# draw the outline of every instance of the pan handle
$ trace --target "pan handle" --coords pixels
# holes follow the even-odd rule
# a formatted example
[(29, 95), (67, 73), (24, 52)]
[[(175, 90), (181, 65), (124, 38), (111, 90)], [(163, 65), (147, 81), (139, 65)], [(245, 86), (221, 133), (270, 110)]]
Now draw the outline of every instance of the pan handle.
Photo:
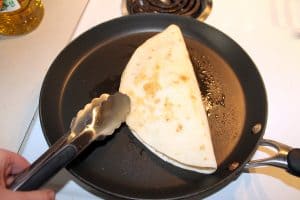
[(278, 167), (286, 169), (292, 174), (300, 177), (300, 149), (296, 148), (293, 148), (289, 146), (276, 141), (266, 139), (262, 139), (260, 143), (260, 146), (266, 146), (273, 147), (277, 152), (275, 155), (267, 158), (255, 160), (253, 160), (248, 163), (247, 162), (246, 168), (250, 168), (264, 166), (269, 165)]

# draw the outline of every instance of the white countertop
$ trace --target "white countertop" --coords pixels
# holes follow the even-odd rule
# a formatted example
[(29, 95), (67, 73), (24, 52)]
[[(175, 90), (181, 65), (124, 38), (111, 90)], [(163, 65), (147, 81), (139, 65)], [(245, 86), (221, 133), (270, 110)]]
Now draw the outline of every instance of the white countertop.
[[(300, 85), (300, 58), (299, 54), (300, 50), (300, 14), (299, 10), (300, 6), (299, 0), (246, 0), (242, 1), (238, 0), (214, 0), (212, 13), (206, 22), (222, 31), (237, 41), (250, 56), (256, 64), (264, 80), (268, 97), (268, 122), (264, 138), (276, 140), (294, 147), (300, 147), (300, 129), (298, 125), (298, 119), (300, 96), (297, 92)], [(271, 167), (266, 167), (253, 170), (251, 173), (243, 173), (240, 177), (218, 192), (208, 197), (207, 199), (299, 199), (300, 195), (300, 179), (289, 174), (283, 170)], [(121, 16), (121, 0), (112, 0), (108, 1), (90, 0), (73, 36), (73, 38), (93, 26), (97, 24), (115, 17)], [(97, 199), (99, 198), (85, 191), (73, 182), (63, 170), (47, 185), (59, 189), (57, 199)], [(35, 118), (29, 131), (28, 140), (23, 146), (21, 153), (31, 161), (37, 158), (47, 147), (41, 131), (39, 121)], [(36, 85), (34, 90), (36, 99), (40, 85)], [(22, 90), (22, 86), (14, 89), (17, 90)]]
[(45, 10), (43, 19), (38, 28), (29, 34), (15, 37), (0, 37), (0, 78), (1, 82), (0, 87), (1, 94), (0, 103), (0, 125), (1, 129), (0, 138), (0, 147), (16, 151), (18, 150), (31, 121), (38, 104), (39, 94), (40, 89), (44, 76), (55, 57), (70, 40), (87, 2), (87, 0), (78, 0), (71, 4), (69, 0), (43, 0)]

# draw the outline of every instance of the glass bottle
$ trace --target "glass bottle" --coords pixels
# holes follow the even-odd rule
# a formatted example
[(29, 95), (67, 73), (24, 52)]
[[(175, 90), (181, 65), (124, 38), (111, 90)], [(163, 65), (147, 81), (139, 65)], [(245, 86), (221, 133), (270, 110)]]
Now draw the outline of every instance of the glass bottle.
[(0, 9), (0, 35), (19, 35), (28, 33), (34, 30), (40, 23), (43, 17), (44, 13), (44, 8), (41, 0), (2, 0), (2, 5)]

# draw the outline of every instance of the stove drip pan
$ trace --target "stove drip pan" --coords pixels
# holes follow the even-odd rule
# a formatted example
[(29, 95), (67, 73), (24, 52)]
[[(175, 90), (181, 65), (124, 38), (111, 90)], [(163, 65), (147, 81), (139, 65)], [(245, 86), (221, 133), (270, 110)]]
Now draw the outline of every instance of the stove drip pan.
[(193, 17), (201, 21), (203, 21), (207, 18), (211, 11), (212, 7), (212, 0), (123, 0), (123, 4), (122, 8), (125, 15), (129, 14), (144, 13), (161, 13), (174, 14)]

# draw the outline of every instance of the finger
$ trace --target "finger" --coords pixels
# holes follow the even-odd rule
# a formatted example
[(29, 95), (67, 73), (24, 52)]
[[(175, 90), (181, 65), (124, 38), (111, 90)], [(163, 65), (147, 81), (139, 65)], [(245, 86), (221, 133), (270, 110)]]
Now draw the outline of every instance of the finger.
[(22, 171), (27, 167), (29, 166), (29, 162), (26, 159), (19, 155), (13, 152), (7, 150), (1, 149), (0, 150), (0, 165), (1, 163), (4, 165), (2, 169), (6, 170), (9, 169), (9, 170), (4, 172), (7, 174), (14, 174), (18, 173)]
[(10, 186), (13, 182), (15, 180), (15, 176), (8, 176), (6, 179), (6, 186)]
[(6, 181), (7, 177), (20, 172), (28, 166), (29, 164), (25, 159), (18, 155), (12, 152), (2, 149), (0, 149), (0, 187), (6, 187)]
[(25, 192), (10, 192), (12, 193), (11, 196), (12, 197), (11, 199), (30, 200), (53, 200), (55, 199), (55, 195), (54, 191), (47, 189), (42, 189), (44, 190), (40, 190)]

